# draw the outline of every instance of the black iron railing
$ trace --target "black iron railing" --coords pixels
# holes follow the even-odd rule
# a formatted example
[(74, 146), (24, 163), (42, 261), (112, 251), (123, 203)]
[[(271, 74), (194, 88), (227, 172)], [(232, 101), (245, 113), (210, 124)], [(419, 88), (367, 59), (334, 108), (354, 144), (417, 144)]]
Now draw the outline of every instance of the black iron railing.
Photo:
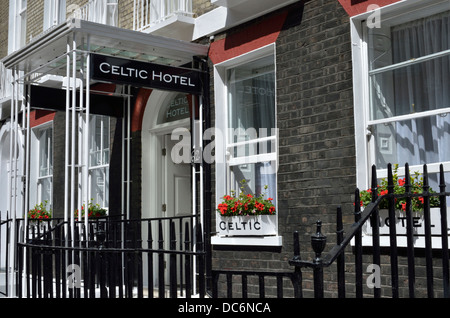
[[(9, 260), (8, 256), (10, 249), (10, 234), (11, 220), (7, 214), (5, 219), (0, 219), (0, 275), (0, 295), (4, 296), (8, 296), (8, 292), (7, 288), (9, 281), (8, 269), (10, 264), (9, 265)], [(1, 210), (0, 212), (0, 218), (1, 218)]]
[(63, 298), (70, 297), (97, 298), (188, 297), (194, 294), (205, 298), (205, 256), (203, 235), (197, 216), (133, 220), (117, 220), (110, 218), (90, 220), (87, 227), (83, 222), (77, 222), (72, 226), (65, 222), (50, 223), (51, 221), (31, 225), (24, 240), (17, 243), (17, 296), (37, 298)]
[[(388, 165), (387, 194), (378, 195), (376, 167), (372, 168), (372, 201), (361, 211), (359, 189), (355, 191), (354, 223), (344, 230), (342, 209), (337, 207), (336, 244), (323, 256), (328, 238), (322, 234), (322, 223), (318, 220), (316, 231), (311, 237), (311, 245), (315, 254), (311, 260), (303, 260), (300, 256), (299, 232), (294, 233), (294, 256), (289, 262), (295, 270), (277, 272), (263, 271), (213, 270), (207, 273), (205, 241), (205, 233), (201, 228), (198, 216), (133, 220), (108, 218), (89, 220), (88, 225), (83, 222), (76, 222), (72, 225), (60, 220), (52, 220), (30, 223), (25, 231), (23, 220), (16, 220), (15, 239), (16, 245), (7, 248), (16, 250), (15, 259), (9, 259), (8, 268), (14, 268), (16, 287), (13, 297), (87, 297), (91, 298), (102, 297), (190, 297), (194, 295), (207, 298), (207, 280), (213, 297), (303, 297), (310, 289), (311, 280), (302, 278), (305, 270), (312, 269), (314, 297), (325, 297), (325, 284), (336, 284), (337, 297), (363, 297), (372, 293), (374, 297), (450, 297), (447, 204), (450, 193), (446, 189), (443, 166), (439, 166), (439, 191), (435, 193), (429, 191), (428, 172), (425, 164), (423, 176), (423, 193), (413, 193), (408, 164), (405, 168), (406, 174), (403, 194), (394, 193), (394, 181), (392, 167)], [(404, 198), (406, 233), (397, 234), (395, 226), (389, 226), (389, 234), (380, 235), (380, 204), (387, 202), (388, 212), (386, 221), (390, 224), (395, 224), (395, 201)], [(368, 262), (373, 266), (390, 267), (382, 273), (389, 276), (389, 286), (368, 286), (368, 281), (363, 279), (364, 267)], [(423, 247), (419, 249), (415, 246), (414, 220), (412, 210), (413, 199), (420, 197), (423, 201)], [(439, 201), (439, 234), (432, 232), (430, 201)], [(12, 231), (12, 223), (10, 219), (1, 222), (1, 231)], [(415, 268), (424, 262), (425, 274), (417, 273)], [(371, 230), (369, 237), (363, 233), (363, 227), (370, 224)], [(425, 280), (425, 289), (417, 285), (418, 280)], [(388, 242), (385, 250), (380, 242), (380, 238)], [(324, 270), (333, 272), (324, 280)], [(404, 246), (398, 246), (399, 238), (406, 242)], [(367, 247), (363, 243), (368, 237), (371, 241)], [(406, 258), (405, 266), (399, 258)], [(4, 256), (4, 251), (0, 251), (0, 258)], [(355, 290), (346, 290), (349, 285)], [(434, 246), (437, 240), (440, 246)], [(405, 276), (403, 267), (407, 268)]]
[[(213, 281), (212, 297), (217, 298), (219, 297), (219, 288), (224, 291), (222, 297), (231, 298), (247, 298), (252, 297), (264, 298), (267, 296), (274, 296), (272, 295), (266, 295), (266, 287), (276, 290), (275, 295), (278, 298), (284, 298), (287, 290), (292, 290), (292, 294), (291, 297), (300, 298), (302, 297), (302, 280), (301, 271), (297, 270), (293, 272), (278, 272), (262, 271), (212, 270), (212, 283)], [(224, 288), (220, 288), (219, 279), (223, 276), (225, 279), (225, 284)], [(234, 286), (237, 278), (239, 285), (239, 291), (233, 290), (233, 284)], [(249, 286), (257, 286), (254, 290), (249, 292)], [(252, 278), (255, 282), (249, 282)]]
[[(439, 181), (440, 192), (434, 193), (429, 192), (427, 165), (424, 165), (422, 193), (413, 193), (408, 163), (405, 167), (405, 193), (395, 195), (393, 181), (392, 166), (388, 165), (388, 193), (378, 197), (376, 167), (372, 166), (372, 201), (361, 213), (359, 189), (355, 193), (355, 223), (350, 226), (347, 235), (343, 235), (342, 213), (341, 208), (337, 208), (337, 243), (325, 256), (321, 256), (328, 238), (321, 233), (321, 222), (317, 221), (317, 231), (311, 238), (312, 247), (316, 255), (312, 261), (301, 260), (298, 239), (296, 235), (294, 258), (288, 262), (297, 268), (312, 267), (314, 274), (314, 294), (316, 298), (324, 298), (324, 285), (323, 270), (336, 262), (338, 297), (346, 297), (346, 278), (344, 250), (354, 238), (355, 280), (355, 297), (363, 297), (363, 259), (362, 228), (365, 223), (369, 221), (372, 228), (372, 243), (370, 249), (372, 256), (372, 264), (379, 267), (381, 255), (379, 225), (379, 205), (384, 200), (388, 200), (388, 214), (389, 224), (395, 225), (395, 199), (406, 199), (406, 245), (408, 297), (416, 297), (415, 253), (412, 205), (412, 199), (418, 197), (423, 198), (424, 206), (423, 212), (425, 232), (425, 243), (424, 252), (426, 264), (426, 283), (427, 297), (434, 297), (437, 293), (433, 268), (433, 253), (431, 241), (430, 199), (434, 197), (439, 198), (440, 224), (440, 237), (441, 245), (440, 249), (441, 267), (439, 280), (442, 280), (442, 297), (450, 297), (449, 288), (449, 262), (448, 239), (447, 206), (447, 199), (450, 193), (445, 191), (445, 181), (443, 165), (440, 166)], [(396, 232), (395, 226), (389, 226), (389, 250), (388, 254), (390, 258), (391, 297), (395, 298), (399, 297), (399, 249), (397, 245), (398, 236)], [(381, 287), (373, 286), (373, 297), (381, 297)]]

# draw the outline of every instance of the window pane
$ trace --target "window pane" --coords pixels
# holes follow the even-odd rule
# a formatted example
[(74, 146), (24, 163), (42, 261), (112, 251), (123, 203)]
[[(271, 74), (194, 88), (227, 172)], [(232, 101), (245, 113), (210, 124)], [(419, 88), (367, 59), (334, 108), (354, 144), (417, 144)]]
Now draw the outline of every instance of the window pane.
[(380, 119), (426, 111), (450, 107), (450, 65), (450, 55), (442, 57), (394, 70), (388, 71), (371, 76), (370, 80), (371, 100), (371, 119)]
[(450, 49), (450, 37), (449, 33), (450, 27), (450, 10), (442, 13), (389, 28), (384, 28), (382, 23), (382, 28), (368, 28), (368, 37), (369, 55), (370, 61), (369, 66), (371, 70), (379, 68), (390, 64), (394, 64), (425, 56)]
[(166, 123), (188, 118), (190, 117), (190, 109), (189, 104), (188, 95), (184, 94), (178, 94), (170, 99), (164, 107), (162, 107), (160, 112), (158, 116), (158, 124)]
[(109, 204), (109, 175), (110, 139), (110, 121), (109, 117), (95, 115), (90, 118), (90, 156), (89, 154), (90, 160), (90, 199), (92, 199), (94, 204), (99, 204), (102, 208), (107, 208)]
[(90, 123), (91, 132), (90, 130), (90, 155), (89, 153), (90, 161), (90, 166), (94, 166), (105, 165), (109, 164), (110, 138), (110, 129), (109, 118), (105, 116), (92, 116)]
[[(251, 156), (264, 154), (268, 154), (276, 152), (276, 138), (271, 138), (273, 139), (261, 141), (242, 144), (239, 144), (229, 148), (228, 150), (234, 158)], [(239, 137), (238, 141), (244, 141), (251, 140), (256, 138), (256, 131), (248, 136), (248, 129), (246, 134), (244, 131)], [(259, 134), (258, 133), (258, 137), (265, 137), (265, 130)], [(275, 136), (276, 134), (276, 130), (272, 130), (270, 135)], [(239, 133), (239, 131), (235, 131), (235, 133)]]
[(449, 32), (450, 20), (450, 11), (448, 11), (443, 13), (394, 27), (392, 29), (393, 62), (396, 63), (436, 53), (450, 48)]
[(46, 200), (48, 204), (48, 208), (51, 209), (52, 207), (52, 179), (53, 178), (49, 177), (47, 178), (43, 178), (39, 180), (40, 184), (40, 202), (45, 202)]
[[(274, 204), (276, 201), (276, 162), (262, 162), (260, 163), (238, 165), (231, 167), (232, 179), (234, 183), (233, 188), (237, 190), (240, 189), (242, 180), (246, 181), (244, 188), (244, 192), (247, 194), (252, 194), (256, 196), (261, 194), (265, 194), (265, 199), (270, 197), (274, 199)], [(264, 189), (266, 185), (268, 189)]]
[(386, 167), (388, 163), (397, 163), (402, 167), (406, 162), (410, 165), (416, 165), (436, 163), (450, 161), (450, 114), (442, 116), (440, 115), (414, 119), (393, 123), (375, 125), (373, 131), (375, 142), (376, 163), (377, 167)]
[(109, 134), (110, 130), (109, 123), (109, 118), (107, 117), (102, 117), (102, 145), (103, 149), (102, 162), (103, 165), (109, 164), (109, 158), (110, 138)]
[(228, 129), (230, 127), (229, 138), (230, 142), (239, 142), (253, 139), (259, 137), (260, 129), (264, 130), (267, 136), (272, 135), (272, 128), (275, 128), (275, 85), (274, 62), (273, 56), (268, 56), (231, 69), (227, 71), (229, 99)]
[(52, 128), (48, 128), (39, 132), (39, 177), (52, 175), (53, 164), (52, 151)]
[(91, 175), (91, 199), (93, 199), (93, 203), (96, 204), (98, 203), (101, 207), (108, 207), (108, 199), (109, 179), (108, 168), (99, 168), (97, 169), (93, 169), (90, 171)]

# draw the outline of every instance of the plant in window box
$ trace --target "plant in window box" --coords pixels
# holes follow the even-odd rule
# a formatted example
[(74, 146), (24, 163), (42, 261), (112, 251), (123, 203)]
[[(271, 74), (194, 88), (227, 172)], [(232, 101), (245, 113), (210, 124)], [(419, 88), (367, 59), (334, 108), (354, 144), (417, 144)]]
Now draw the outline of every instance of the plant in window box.
[[(88, 218), (96, 218), (106, 216), (107, 210), (103, 208), (98, 204), (99, 203), (95, 204), (91, 201), (93, 200), (92, 198), (88, 205)], [(84, 218), (85, 214), (85, 207), (84, 203), (81, 209), (81, 218)], [(75, 219), (78, 220), (79, 216), (79, 212), (78, 208), (75, 212)]]
[[(406, 198), (395, 198), (394, 200), (397, 234), (406, 234)], [(415, 196), (411, 198), (411, 206), (413, 213), (413, 223), (418, 233), (424, 228), (423, 223), (424, 198), (420, 196)], [(380, 219), (380, 234), (389, 234), (388, 201), (389, 200), (385, 199), (379, 203)], [(393, 183), (394, 187), (393, 192), (394, 194), (403, 194), (406, 192), (405, 185), (405, 178), (399, 178), (398, 173), (398, 163), (393, 166)], [(417, 171), (411, 174), (410, 183), (410, 192), (415, 195), (423, 193), (423, 179)], [(439, 198), (435, 196), (429, 197), (431, 215), (432, 221), (439, 217), (438, 209), (440, 205)], [(369, 188), (360, 192), (360, 201), (361, 207), (367, 206), (372, 200), (372, 189)], [(377, 186), (378, 196), (382, 196), (388, 193), (388, 182), (387, 178), (382, 178), (380, 182)], [(366, 234), (371, 234), (371, 227), (366, 226)], [(432, 193), (436, 193), (430, 186), (427, 192)]]
[(51, 218), (51, 210), (47, 209), (48, 200), (40, 203), (35, 205), (34, 208), (28, 211), (28, 219), (32, 221), (39, 221), (46, 220)]
[[(222, 202), (217, 207), (218, 212), (216, 225), (217, 231), (219, 235), (232, 236), (267, 235), (272, 235), (276, 234), (276, 210), (273, 202), (273, 198), (265, 198), (264, 192), (258, 196), (254, 196), (251, 194), (245, 194), (244, 189), (246, 181), (242, 179), (241, 184), (241, 192), (236, 196), (236, 191), (231, 191), (231, 195), (225, 195)], [(266, 191), (268, 186), (264, 186)]]

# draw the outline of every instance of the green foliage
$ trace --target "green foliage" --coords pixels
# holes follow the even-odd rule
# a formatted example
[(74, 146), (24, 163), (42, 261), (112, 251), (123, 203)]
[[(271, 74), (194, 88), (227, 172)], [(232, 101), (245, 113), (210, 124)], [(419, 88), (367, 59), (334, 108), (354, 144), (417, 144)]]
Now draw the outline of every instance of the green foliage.
[[(105, 210), (107, 209), (101, 208), (101, 207), (98, 203), (96, 204), (92, 203), (93, 199), (92, 198), (88, 205), (88, 218), (90, 218), (106, 216), (107, 211)], [(85, 206), (83, 203), (83, 206), (81, 208), (81, 217), (83, 218), (85, 214)], [(75, 219), (77, 219), (78, 221), (79, 215), (79, 211), (78, 208), (75, 212)]]
[[(423, 177), (416, 171), (410, 176), (410, 192), (414, 194), (419, 194), (423, 193)], [(405, 178), (398, 178), (398, 164), (394, 165), (393, 174), (394, 194), (405, 194)], [(372, 200), (372, 189), (362, 190), (360, 194), (360, 202), (362, 207), (367, 206)], [(412, 210), (418, 212), (423, 210), (424, 198), (420, 196), (412, 198)], [(387, 178), (382, 178), (380, 184), (377, 185), (378, 191), (378, 196), (382, 196), (388, 194), (388, 182)], [(395, 209), (398, 210), (406, 211), (406, 198), (395, 198)], [(436, 197), (430, 197), (430, 207), (434, 207), (439, 206), (439, 199)], [(379, 208), (382, 209), (388, 208), (388, 200), (384, 199), (380, 204)], [(436, 193), (431, 188), (427, 189), (429, 193)]]
[[(222, 202), (218, 206), (217, 211), (223, 216), (233, 216), (256, 215), (275, 215), (276, 213), (274, 204), (272, 202), (274, 198), (270, 198), (265, 199), (263, 194), (255, 197), (251, 194), (245, 194), (244, 189), (246, 181), (245, 179), (241, 181), (241, 191), (237, 197), (235, 191), (231, 191), (231, 195), (225, 195)], [(265, 186), (264, 189), (267, 190), (268, 186)]]
[(29, 210), (28, 215), (28, 219), (33, 220), (41, 220), (50, 219), (51, 217), (51, 210), (47, 208), (48, 201), (45, 201), (35, 205), (33, 209)]

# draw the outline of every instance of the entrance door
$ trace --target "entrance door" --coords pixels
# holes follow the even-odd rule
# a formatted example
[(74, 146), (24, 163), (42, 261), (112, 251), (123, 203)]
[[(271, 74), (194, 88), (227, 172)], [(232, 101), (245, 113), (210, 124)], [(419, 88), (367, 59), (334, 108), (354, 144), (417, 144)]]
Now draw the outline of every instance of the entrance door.
[[(162, 214), (163, 217), (175, 217), (173, 221), (175, 233), (175, 242), (173, 242), (170, 233), (170, 223), (168, 220), (164, 226), (164, 241), (165, 249), (169, 250), (173, 249), (185, 251), (185, 230), (186, 222), (192, 229), (192, 221), (190, 217), (182, 217), (192, 215), (191, 167), (189, 163), (176, 163), (172, 155), (172, 150), (174, 146), (178, 141), (171, 140), (170, 135), (162, 135), (162, 148), (161, 152), (163, 157), (161, 161), (163, 166), (161, 171), (163, 183)], [(183, 271), (185, 258), (180, 254), (166, 254), (165, 259), (165, 285), (169, 286), (171, 279), (170, 273), (171, 269), (176, 271), (177, 281), (177, 285), (184, 284), (184, 278), (186, 274)], [(176, 260), (176, 266), (173, 265), (174, 257)]]
[(164, 183), (163, 200), (163, 216), (170, 217), (174, 217), (191, 215), (192, 208), (191, 203), (192, 195), (191, 190), (190, 163), (175, 163), (172, 157), (172, 151), (173, 147), (178, 141), (171, 140), (170, 135), (163, 135), (163, 148), (161, 152), (163, 156), (163, 160), (162, 160), (164, 167), (162, 172), (163, 174), (162, 179)]

